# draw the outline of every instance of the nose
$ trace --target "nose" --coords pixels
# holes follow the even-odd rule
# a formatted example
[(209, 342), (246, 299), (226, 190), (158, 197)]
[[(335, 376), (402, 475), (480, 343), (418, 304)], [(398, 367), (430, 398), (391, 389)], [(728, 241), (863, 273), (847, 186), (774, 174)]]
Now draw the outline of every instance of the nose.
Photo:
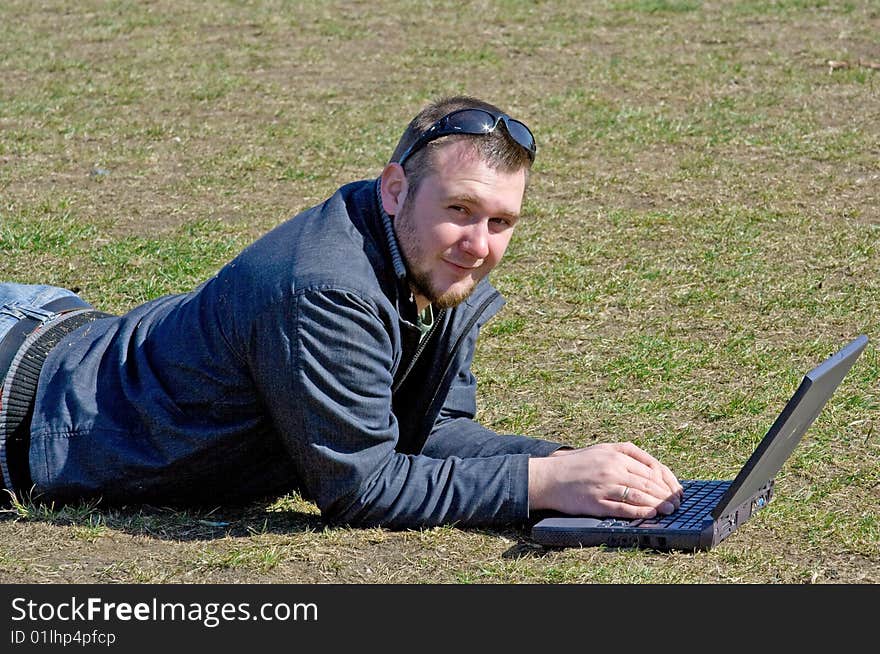
[(467, 226), (460, 242), (461, 249), (473, 258), (482, 260), (489, 256), (489, 229), (487, 220), (476, 220)]

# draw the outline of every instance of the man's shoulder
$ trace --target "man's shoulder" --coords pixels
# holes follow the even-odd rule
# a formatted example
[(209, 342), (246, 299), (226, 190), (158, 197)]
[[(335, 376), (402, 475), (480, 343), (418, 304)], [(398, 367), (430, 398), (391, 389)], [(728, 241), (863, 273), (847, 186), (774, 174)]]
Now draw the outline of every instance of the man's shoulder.
[(324, 201), (305, 209), (286, 219), (266, 236), (279, 229), (287, 229), (295, 233), (311, 228), (319, 229), (320, 233), (312, 236), (326, 236), (329, 240), (334, 238), (334, 229), (348, 230), (351, 226), (362, 232), (365, 227), (369, 229), (369, 223), (378, 221), (379, 217), (376, 189), (376, 180), (361, 180), (348, 183), (340, 187)]
[(234, 284), (240, 293), (264, 295), (271, 301), (279, 299), (278, 295), (289, 295), (307, 288), (348, 289), (369, 297), (387, 293), (388, 267), (375, 229), (369, 224), (372, 219), (370, 212), (375, 210), (375, 202), (370, 207), (370, 193), (374, 193), (375, 181), (366, 180), (345, 185), (325, 201), (302, 212), (280, 224), (247, 247), (220, 272), (218, 276)]

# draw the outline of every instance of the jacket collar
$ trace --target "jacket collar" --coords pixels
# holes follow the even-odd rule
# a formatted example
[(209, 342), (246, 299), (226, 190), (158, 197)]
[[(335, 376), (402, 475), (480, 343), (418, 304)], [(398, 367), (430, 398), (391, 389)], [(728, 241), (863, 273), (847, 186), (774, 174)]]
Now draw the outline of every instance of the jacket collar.
[(405, 282), (407, 273), (400, 250), (398, 241), (394, 231), (392, 221), (390, 217), (384, 209), (381, 196), (381, 178), (377, 178), (375, 182), (376, 196), (376, 200), (379, 212), (382, 227), (387, 243), (391, 257), (395, 275), (400, 282)]
[(417, 319), (418, 311), (414, 296), (407, 279), (408, 273), (400, 250), (400, 246), (393, 225), (391, 217), (384, 209), (381, 196), (381, 178), (376, 178), (375, 183), (375, 192), (374, 197), (377, 207), (382, 235), (384, 236), (398, 290), (397, 307), (399, 316), (414, 328)]

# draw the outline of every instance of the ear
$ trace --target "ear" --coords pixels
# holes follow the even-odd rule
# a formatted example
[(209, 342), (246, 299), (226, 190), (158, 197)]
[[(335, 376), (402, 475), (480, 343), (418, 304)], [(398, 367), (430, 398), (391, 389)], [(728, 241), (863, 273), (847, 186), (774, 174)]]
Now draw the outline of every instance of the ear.
[(382, 173), (381, 180), (381, 196), (384, 209), (391, 216), (397, 215), (405, 200), (408, 189), (408, 185), (405, 172), (402, 166), (395, 162), (386, 165)]

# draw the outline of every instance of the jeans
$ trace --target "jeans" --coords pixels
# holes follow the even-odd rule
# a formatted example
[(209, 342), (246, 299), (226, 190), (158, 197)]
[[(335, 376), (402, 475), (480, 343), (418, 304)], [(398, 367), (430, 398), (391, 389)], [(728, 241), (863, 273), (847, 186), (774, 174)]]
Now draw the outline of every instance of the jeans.
[(20, 307), (37, 308), (58, 298), (77, 295), (68, 289), (46, 285), (33, 285), (1, 282), (0, 287), (0, 341), (15, 324), (20, 319), (12, 312), (8, 312), (6, 308)]
[[(76, 297), (75, 293), (66, 289), (47, 285), (32, 285), (13, 283), (0, 283), (0, 343), (23, 316), (49, 318), (55, 313), (41, 310), (46, 304), (64, 297)], [(13, 466), (13, 461), (20, 461), (21, 457), (27, 457), (24, 450), (12, 440), (4, 430), (0, 437), (4, 441), (0, 445), (0, 462), (3, 468), (3, 473), (0, 477), (0, 488), (10, 488), (10, 470)], [(3, 364), (0, 368), (0, 387), (3, 391), (3, 402), (7, 400), (7, 389), (3, 388), (8, 365), (12, 362), (5, 355), (12, 356), (16, 349), (7, 351), (3, 357)], [(0, 405), (0, 418), (8, 428), (6, 408)], [(20, 480), (26, 478), (26, 473), (14, 473)], [(13, 345), (17, 349), (22, 343), (17, 339)], [(21, 467), (21, 463), (16, 463), (16, 469)], [(20, 410), (16, 408), (12, 416)]]

